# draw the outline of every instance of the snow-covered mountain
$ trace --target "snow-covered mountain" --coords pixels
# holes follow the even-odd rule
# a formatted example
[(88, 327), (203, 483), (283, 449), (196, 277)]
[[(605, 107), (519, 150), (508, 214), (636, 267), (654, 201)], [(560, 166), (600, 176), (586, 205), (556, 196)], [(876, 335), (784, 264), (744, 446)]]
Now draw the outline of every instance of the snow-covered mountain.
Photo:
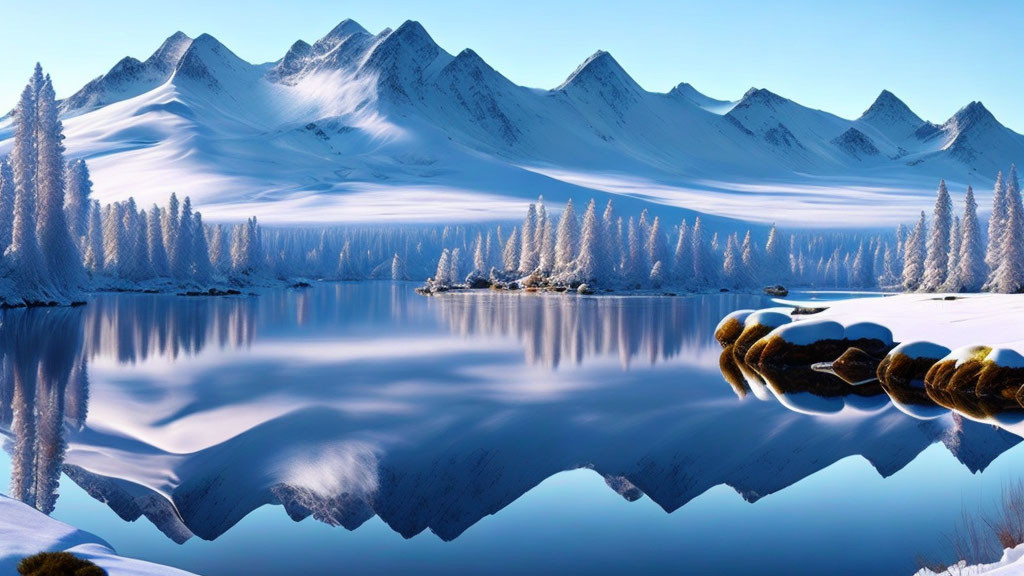
[[(228, 218), (241, 209), (270, 221), (421, 221), (517, 218), (524, 200), (541, 195), (555, 205), (572, 197), (621, 198), (620, 204), (651, 207), (655, 212), (686, 217), (698, 212), (724, 217), (809, 225), (876, 225), (904, 219), (926, 206), (940, 177), (958, 187), (987, 188), (997, 171), (1024, 157), (1024, 137), (1006, 128), (979, 102), (971, 103), (941, 125), (925, 121), (887, 90), (859, 118), (851, 120), (808, 108), (765, 89), (751, 89), (737, 101), (715, 100), (683, 82), (667, 93), (645, 91), (608, 52), (596, 51), (553, 90), (516, 86), (469, 48), (452, 56), (413, 20), (375, 34), (347, 19), (315, 42), (296, 41), (277, 62), (251, 65), (210, 35), (173, 34), (145, 61), (127, 57), (62, 102), (70, 155), (90, 159), (99, 197), (109, 200), (134, 196), (145, 205), (174, 191), (193, 196), (212, 218)], [(10, 148), (11, 126), (9, 118), (0, 124), (0, 154)], [(876, 212), (880, 201), (889, 207), (883, 215)]]

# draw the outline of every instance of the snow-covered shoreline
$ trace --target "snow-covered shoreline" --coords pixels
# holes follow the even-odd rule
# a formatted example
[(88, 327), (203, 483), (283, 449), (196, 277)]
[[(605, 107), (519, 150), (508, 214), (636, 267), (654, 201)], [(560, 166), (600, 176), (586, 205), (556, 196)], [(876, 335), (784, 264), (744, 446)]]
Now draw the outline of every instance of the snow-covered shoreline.
[(0, 574), (16, 574), (18, 562), (23, 558), (43, 551), (66, 551), (91, 561), (103, 568), (109, 576), (191, 576), (188, 572), (169, 567), (120, 556), (104, 541), (98, 537), (51, 518), (23, 503), (0, 494)]

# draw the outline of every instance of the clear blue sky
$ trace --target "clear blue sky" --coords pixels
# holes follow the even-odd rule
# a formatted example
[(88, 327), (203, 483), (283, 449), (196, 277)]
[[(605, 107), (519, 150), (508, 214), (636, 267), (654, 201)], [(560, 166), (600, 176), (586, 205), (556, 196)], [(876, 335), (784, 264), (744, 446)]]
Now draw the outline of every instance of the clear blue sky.
[(804, 0), (671, 2), (667, 0), (632, 0), (628, 2), (561, 0), (476, 1), (460, 0), (289, 1), (144, 0), (0, 0), (0, 101), (11, 107), (37, 59), (53, 75), (59, 95), (66, 96), (128, 54), (144, 59), (169, 35), (179, 29), (193, 36), (208, 31), (250, 62), (276, 61), (296, 39), (315, 40), (347, 16), (374, 32), (412, 18), (421, 22), (439, 44), (453, 54), (468, 46), (516, 83), (545, 88), (555, 87), (587, 56), (597, 49), (608, 50), (644, 88), (662, 92), (685, 80), (712, 97), (735, 99), (751, 86), (764, 87), (809, 106), (852, 118), (860, 114), (883, 87), (892, 90), (924, 118), (941, 122), (970, 100), (981, 100), (1004, 124), (1024, 133), (1024, 110), (1019, 102), (1024, 90), (1024, 75), (1020, 74), (1020, 26), (1024, 17), (1024, 2), (1005, 0), (978, 2), (933, 0), (830, 2)]

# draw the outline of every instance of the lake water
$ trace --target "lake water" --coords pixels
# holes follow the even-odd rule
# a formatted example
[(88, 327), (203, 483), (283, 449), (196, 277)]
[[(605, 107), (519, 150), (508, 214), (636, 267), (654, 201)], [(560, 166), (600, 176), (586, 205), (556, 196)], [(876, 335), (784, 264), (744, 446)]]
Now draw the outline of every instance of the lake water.
[(995, 506), (1003, 487), (1019, 478), (1024, 455), (1019, 436), (950, 413), (932, 420), (917, 420), (897, 410), (884, 395), (856, 401), (831, 414), (802, 413), (775, 399), (738, 394), (722, 377), (713, 329), (732, 309), (770, 306), (765, 297), (726, 294), (691, 297), (589, 297), (485, 293), (418, 297), (411, 284), (355, 283), (269, 291), (257, 297), (189, 298), (161, 295), (101, 295), (78, 309), (5, 311), (0, 316), (0, 423), (5, 449), (0, 458), (0, 490), (106, 539), (119, 553), (210, 575), (257, 574), (681, 574), (907, 574), (916, 570), (918, 555), (949, 560), (944, 540), (963, 512)]

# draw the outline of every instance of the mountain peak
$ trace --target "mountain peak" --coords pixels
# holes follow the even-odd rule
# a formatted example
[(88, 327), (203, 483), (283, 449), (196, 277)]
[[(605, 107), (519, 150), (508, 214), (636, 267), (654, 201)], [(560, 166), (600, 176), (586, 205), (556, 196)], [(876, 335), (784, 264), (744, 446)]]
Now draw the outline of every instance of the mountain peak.
[(163, 72), (170, 72), (188, 49), (194, 40), (181, 31), (177, 31), (165, 40), (157, 50), (146, 60), (145, 64)]
[(972, 101), (958, 111), (944, 124), (943, 128), (954, 138), (968, 131), (980, 130), (998, 127), (1003, 127), (980, 101)]
[(382, 97), (391, 98), (408, 99), (422, 87), (425, 78), (436, 72), (453, 58), (437, 45), (420, 23), (408, 19), (392, 33), (378, 35), (379, 39), (360, 68), (360, 73), (370, 73), (376, 76), (378, 85), (383, 91)]
[(906, 123), (918, 126), (924, 122), (900, 99), (891, 92), (883, 89), (879, 95), (868, 109), (862, 114), (860, 119), (867, 121), (883, 121), (891, 124), (895, 122)]
[(715, 99), (704, 94), (699, 91), (689, 83), (682, 82), (669, 91), (668, 95), (682, 99), (704, 109), (715, 113), (722, 114), (726, 113), (736, 103), (727, 101)]
[(175, 77), (183, 77), (202, 82), (211, 88), (217, 89), (221, 86), (218, 78), (224, 71), (236, 71), (251, 66), (239, 58), (218, 40), (210, 34), (204, 33), (193, 40), (175, 67), (174, 73)]
[(368, 34), (368, 31), (356, 21), (349, 19), (344, 19), (329, 32), (324, 38), (333, 38), (341, 40), (355, 34), (364, 33)]
[(556, 90), (570, 90), (578, 86), (585, 86), (593, 84), (614, 84), (620, 88), (626, 88), (630, 90), (641, 90), (639, 86), (620, 65), (611, 54), (603, 50), (598, 50), (582, 62), (575, 70)]

